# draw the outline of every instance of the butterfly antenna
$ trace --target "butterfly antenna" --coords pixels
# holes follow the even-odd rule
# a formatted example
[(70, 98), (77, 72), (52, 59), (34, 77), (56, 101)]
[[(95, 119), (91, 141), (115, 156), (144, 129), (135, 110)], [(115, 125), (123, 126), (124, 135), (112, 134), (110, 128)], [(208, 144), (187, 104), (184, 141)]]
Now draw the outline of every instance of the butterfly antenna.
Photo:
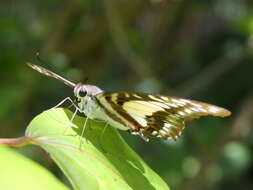
[(38, 61), (39, 62), (44, 65), (47, 63), (41, 58), (41, 57), (39, 52), (36, 53), (36, 58)]
[[(26, 64), (33, 69), (44, 75), (48, 76), (52, 78), (54, 78), (63, 82), (67, 85), (73, 88), (77, 85), (76, 84), (55, 73), (41, 66), (40, 66), (27, 62)], [(39, 62), (44, 64), (46, 62), (42, 60), (39, 54), (40, 53), (36, 53), (36, 57)]]
[[(48, 65), (45, 60), (42, 59), (39, 52), (37, 52), (36, 55), (36, 57), (38, 61), (39, 62), (44, 65)], [(85, 83), (89, 80), (88, 77), (85, 77), (83, 81)]]

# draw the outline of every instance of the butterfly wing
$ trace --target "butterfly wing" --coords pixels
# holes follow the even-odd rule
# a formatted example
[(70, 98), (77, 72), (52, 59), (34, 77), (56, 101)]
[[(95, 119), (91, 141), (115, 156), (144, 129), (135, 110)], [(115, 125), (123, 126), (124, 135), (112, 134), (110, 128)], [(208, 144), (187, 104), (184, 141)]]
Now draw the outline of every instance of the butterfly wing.
[(231, 113), (227, 110), (223, 108), (205, 103), (191, 100), (174, 97), (165, 96), (150, 94), (141, 93), (125, 92), (105, 92), (97, 95), (97, 99), (102, 106), (115, 118), (119, 120), (127, 126), (130, 126), (133, 133), (144, 137), (149, 136), (162, 137), (160, 138), (166, 139), (171, 138), (175, 140), (182, 132), (185, 127), (185, 121), (190, 120), (206, 115), (210, 115), (224, 117), (229, 116)]

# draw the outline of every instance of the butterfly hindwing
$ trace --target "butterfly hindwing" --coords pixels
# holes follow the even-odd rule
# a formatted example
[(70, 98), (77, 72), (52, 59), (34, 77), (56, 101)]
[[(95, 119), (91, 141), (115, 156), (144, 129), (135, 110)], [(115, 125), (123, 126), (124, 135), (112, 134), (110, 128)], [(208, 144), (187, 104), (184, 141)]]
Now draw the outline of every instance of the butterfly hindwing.
[(131, 126), (131, 131), (140, 133), (141, 135), (148, 136), (153, 136), (160, 137), (164, 139), (172, 138), (175, 139), (179, 136), (185, 127), (185, 121), (200, 117), (200, 116), (207, 115), (222, 116), (222, 117), (226, 116), (231, 113), (225, 109), (212, 105), (196, 101), (174, 97), (164, 96), (149, 94), (142, 93), (124, 92), (105, 92), (97, 95), (98, 101), (115, 116), (121, 119), (127, 126)]

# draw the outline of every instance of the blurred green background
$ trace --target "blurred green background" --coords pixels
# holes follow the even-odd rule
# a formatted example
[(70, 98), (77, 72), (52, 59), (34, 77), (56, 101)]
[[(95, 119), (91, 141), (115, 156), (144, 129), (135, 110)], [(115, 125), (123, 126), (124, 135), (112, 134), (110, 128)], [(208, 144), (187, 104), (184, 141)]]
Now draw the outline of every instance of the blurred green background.
[[(73, 94), (72, 89), (57, 81), (47, 78), (32, 70), (25, 65), (26, 60), (38, 64), (35, 55), (38, 51), (48, 64), (47, 68), (63, 75), (73, 81), (83, 81), (88, 75), (90, 83), (98, 86), (107, 91), (115, 91), (119, 90), (128, 91), (151, 92), (194, 99), (222, 106), (232, 111), (232, 116), (228, 118), (205, 117), (188, 123), (185, 132), (177, 142), (153, 139), (148, 143), (144, 142), (139, 138), (124, 132), (122, 134), (131, 147), (175, 190), (247, 189), (253, 189), (253, 135), (252, 130), (253, 118), (253, 0), (140, 0), (136, 1), (118, 0), (63, 0), (46, 0), (42, 1), (26, 0), (0, 0), (0, 137), (15, 137), (22, 136), (26, 127), (31, 119), (41, 112), (54, 106), (64, 98)], [(47, 154), (37, 147), (28, 146), (16, 150), (37, 161), (49, 169), (59, 178), (67, 183), (63, 175)]]

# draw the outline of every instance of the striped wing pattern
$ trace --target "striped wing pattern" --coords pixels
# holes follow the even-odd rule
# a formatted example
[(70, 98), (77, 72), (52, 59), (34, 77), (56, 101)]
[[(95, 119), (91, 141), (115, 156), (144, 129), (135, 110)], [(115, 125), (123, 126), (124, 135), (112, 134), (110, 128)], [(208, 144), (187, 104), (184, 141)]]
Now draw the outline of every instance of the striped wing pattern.
[(185, 99), (174, 97), (164, 96), (151, 94), (128, 92), (105, 92), (97, 95), (96, 97), (98, 101), (107, 111), (111, 117), (126, 126), (130, 126), (130, 130), (133, 134), (137, 134), (144, 138), (144, 140), (148, 140), (148, 137), (159, 137), (165, 139), (171, 138), (175, 140), (180, 136), (182, 132), (185, 127), (185, 122), (202, 116), (209, 115), (224, 117), (229, 116), (230, 112), (223, 108), (209, 104), (201, 102)]

